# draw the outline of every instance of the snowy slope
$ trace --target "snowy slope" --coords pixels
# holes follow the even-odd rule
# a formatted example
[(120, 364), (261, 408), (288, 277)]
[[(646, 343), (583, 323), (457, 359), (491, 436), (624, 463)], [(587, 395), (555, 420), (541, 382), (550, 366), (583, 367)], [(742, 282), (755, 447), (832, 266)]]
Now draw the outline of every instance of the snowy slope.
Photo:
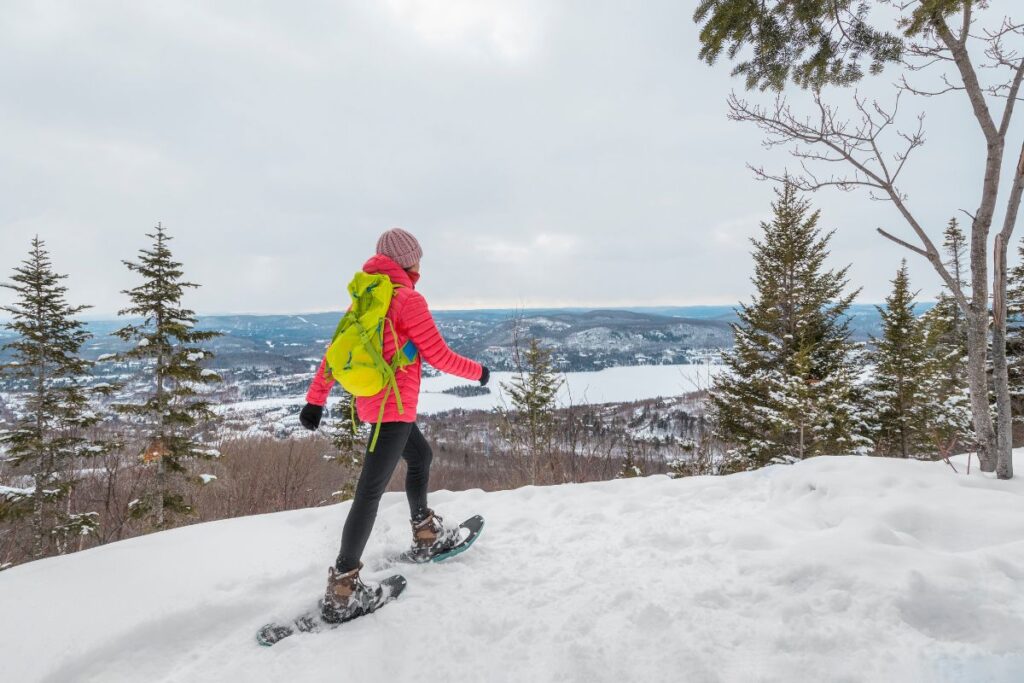
[[(192, 526), (0, 572), (0, 678), (7, 681), (616, 681), (1024, 681), (1024, 479), (1000, 483), (982, 475), (955, 474), (944, 464), (847, 457), (823, 458), (725, 478), (645, 479), (500, 492), (436, 493), (433, 505), (454, 519), (482, 512), (489, 524), (474, 550), (449, 563), (404, 569), (410, 585), (404, 597), (378, 613), (325, 634), (295, 637), (267, 650), (254, 644), (254, 630), (272, 616), (285, 617), (313, 603), (336, 549), (346, 505)], [(385, 576), (380, 558), (408, 542), (404, 496), (388, 493), (367, 555), (370, 576)]]

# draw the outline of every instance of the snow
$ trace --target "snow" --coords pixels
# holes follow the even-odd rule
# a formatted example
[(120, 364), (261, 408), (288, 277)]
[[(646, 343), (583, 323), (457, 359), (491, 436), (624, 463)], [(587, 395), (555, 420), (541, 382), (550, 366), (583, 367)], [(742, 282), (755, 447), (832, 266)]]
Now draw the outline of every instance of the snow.
[(0, 497), (10, 500), (28, 497), (33, 495), (35, 491), (35, 487), (24, 488), (20, 488), (0, 485)]
[(218, 476), (211, 474), (200, 474), (199, 477), (204, 485), (212, 482), (217, 480)]
[(205, 352), (199, 351), (197, 352), (192, 352), (188, 353), (186, 357), (189, 362), (194, 362), (202, 360), (205, 356)]
[(215, 413), (224, 414), (235, 412), (264, 411), (285, 408), (296, 406), (300, 408), (305, 405), (305, 395), (298, 396), (280, 397), (273, 398), (257, 399), (212, 405), (211, 408)]
[(137, 346), (140, 348), (148, 347), (150, 343), (149, 339), (144, 338), (139, 341)]
[[(860, 457), (825, 457), (723, 478), (644, 478), (497, 492), (434, 492), (430, 504), (451, 520), (483, 513), (489, 523), (473, 550), (442, 565), (400, 566), (410, 583), (405, 595), (382, 611), (320, 635), (298, 635), (267, 650), (254, 644), (259, 625), (313, 606), (323, 587), (349, 504), (193, 525), (0, 572), (0, 653), (5, 680), (148, 681), (555, 681), (1024, 681), (1024, 478), (1002, 483), (957, 464), (958, 474), (944, 464)], [(367, 579), (380, 579), (397, 570), (382, 559), (410, 542), (404, 493), (388, 493), (365, 555)], [(54, 586), (86, 586), (52, 618)]]
[(118, 356), (114, 353), (104, 353), (97, 357), (97, 362), (102, 362), (114, 359)]
[[(713, 376), (722, 370), (722, 366), (687, 364), (683, 365), (637, 366), (614, 367), (592, 372), (564, 372), (565, 383), (558, 394), (559, 405), (568, 405), (570, 401), (576, 405), (634, 401), (654, 398), (676, 396), (708, 387)], [(467, 384), (467, 381), (450, 375), (442, 375), (423, 379), (417, 411), (423, 414), (431, 414), (459, 408), (468, 410), (510, 406), (510, 397), (500, 388), (502, 383), (509, 383), (516, 373), (493, 371), (488, 386), (492, 393), (473, 397), (461, 397), (440, 393), (446, 389)]]
[[(685, 364), (669, 366), (634, 366), (610, 368), (594, 372), (572, 372), (562, 375), (566, 381), (558, 397), (560, 404), (567, 405), (570, 397), (575, 405), (633, 401), (651, 398), (676, 396), (709, 386), (714, 375), (724, 370), (724, 366)], [(475, 384), (466, 380), (448, 375), (423, 377), (417, 410), (419, 414), (429, 415), (453, 409), (486, 410), (510, 405), (510, 399), (500, 388), (500, 382), (509, 383), (515, 374), (508, 372), (492, 372), (489, 384), (490, 394), (468, 397), (439, 393), (453, 387)], [(306, 394), (298, 395), (241, 401), (214, 406), (213, 410), (219, 414), (258, 412), (304, 406)], [(334, 388), (331, 401), (337, 399), (339, 389)]]

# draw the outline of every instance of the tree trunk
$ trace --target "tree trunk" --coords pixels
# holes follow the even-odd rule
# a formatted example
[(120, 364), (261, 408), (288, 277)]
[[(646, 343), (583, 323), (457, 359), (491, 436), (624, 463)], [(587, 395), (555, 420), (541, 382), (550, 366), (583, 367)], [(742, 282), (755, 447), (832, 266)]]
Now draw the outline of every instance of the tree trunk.
[(968, 336), (968, 376), (973, 422), (979, 460), (982, 471), (990, 472), (995, 470), (995, 435), (989, 407), (989, 389), (987, 372), (988, 312), (985, 299), (981, 299), (981, 306), (977, 305), (979, 297), (975, 297), (966, 321)]
[(999, 479), (1009, 479), (1013, 477), (1012, 464), (1012, 424), (1006, 344), (1007, 317), (1005, 304), (1006, 288), (1006, 266), (1007, 248), (1001, 234), (996, 236), (995, 247), (993, 277), (993, 311), (992, 344), (993, 375), (996, 403), (996, 415), (995, 470)]
[[(991, 223), (991, 203), (985, 196), (978, 214), (973, 220), (970, 240), (971, 286), (970, 309), (965, 312), (968, 335), (968, 376), (973, 419), (980, 467), (983, 472), (995, 471), (996, 437), (991, 415), (989, 398), (990, 393), (987, 369), (990, 317), (988, 296), (988, 255), (987, 240)], [(990, 148), (986, 170), (987, 176), (994, 171), (998, 177), (999, 165), (992, 163), (993, 153)], [(986, 194), (990, 191), (987, 182)]]
[(905, 419), (901, 415), (900, 440), (900, 445), (901, 457), (905, 459), (909, 458), (909, 451), (907, 435), (908, 426)]
[(155, 479), (155, 513), (156, 525), (158, 529), (163, 529), (165, 521), (164, 501), (165, 495), (165, 466), (164, 459), (167, 454), (165, 437), (166, 427), (165, 429), (167, 407), (164, 402), (164, 348), (162, 343), (166, 336), (164, 328), (164, 318), (162, 310), (157, 310), (155, 326), (161, 340), (161, 345), (157, 357), (156, 372), (156, 388), (155, 392), (156, 404), (160, 412), (159, 417), (159, 432), (160, 454), (157, 464)]
[(32, 519), (33, 541), (33, 548), (32, 555), (34, 559), (39, 559), (43, 558), (45, 554), (44, 533), (44, 527), (43, 482), (43, 478), (37, 473), (34, 479), (35, 490), (33, 494), (33, 512)]
[[(47, 523), (45, 519), (46, 514), (45, 489), (47, 475), (53, 470), (48, 461), (48, 451), (46, 443), (46, 425), (44, 419), (44, 406), (46, 395), (47, 368), (45, 361), (40, 361), (36, 391), (36, 433), (38, 450), (34, 478), (35, 489), (33, 493), (33, 555), (35, 559), (41, 559), (45, 554), (49, 544), (45, 541)], [(41, 321), (42, 315), (37, 306), (37, 321)]]

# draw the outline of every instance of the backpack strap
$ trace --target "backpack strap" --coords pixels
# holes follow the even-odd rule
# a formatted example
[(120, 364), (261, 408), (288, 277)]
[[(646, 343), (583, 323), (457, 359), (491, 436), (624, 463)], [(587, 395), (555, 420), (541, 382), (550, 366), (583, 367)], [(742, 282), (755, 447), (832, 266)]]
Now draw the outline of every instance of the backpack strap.
[(385, 317), (391, 331), (395, 348), (395, 353), (391, 364), (389, 365), (380, 358), (386, 369), (384, 373), (387, 380), (385, 392), (381, 402), (377, 422), (368, 452), (374, 452), (377, 440), (389, 397), (393, 393), (395, 398), (396, 406), (399, 414), (405, 414), (400, 392), (397, 386), (396, 371), (401, 363), (400, 349), (398, 345), (398, 337), (393, 323), (390, 318)]
[(395, 350), (391, 364), (389, 367), (390, 372), (388, 375), (391, 386), (395, 393), (396, 404), (399, 414), (404, 414), (404, 411), (400, 394), (398, 390), (396, 378), (396, 372), (402, 365), (401, 350), (398, 343), (398, 337), (393, 323), (390, 318), (384, 317), (390, 327), (392, 335)]

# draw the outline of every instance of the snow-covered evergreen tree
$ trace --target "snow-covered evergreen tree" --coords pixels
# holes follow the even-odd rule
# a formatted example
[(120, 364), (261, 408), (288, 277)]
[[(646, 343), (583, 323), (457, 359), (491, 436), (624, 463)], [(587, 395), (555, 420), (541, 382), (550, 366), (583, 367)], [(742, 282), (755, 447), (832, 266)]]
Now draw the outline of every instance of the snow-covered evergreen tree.
[(354, 410), (354, 397), (339, 386), (341, 395), (331, 412), (335, 419), (329, 436), (336, 451), (323, 457), (338, 464), (344, 475), (342, 487), (336, 494), (336, 500), (341, 501), (353, 498), (361, 466), (365, 441), (368, 431), (360, 421)]
[(335, 427), (331, 437), (335, 446), (343, 453), (361, 451), (364, 445), (362, 438), (363, 424), (359, 419), (355, 409), (355, 398), (339, 385), (338, 389), (340, 396), (330, 411)]
[(0, 487), (0, 518), (28, 518), (32, 529), (32, 555), (37, 558), (66, 551), (68, 538), (93, 532), (98, 524), (98, 513), (71, 509), (70, 495), (76, 483), (76, 466), (88, 458), (107, 454), (114, 446), (110, 442), (88, 439), (87, 431), (101, 420), (90, 403), (97, 394), (106, 392), (88, 388), (88, 374), (93, 364), (79, 356), (81, 346), (92, 336), (75, 316), (89, 307), (69, 305), (66, 298), (67, 288), (60, 282), (68, 276), (55, 273), (44, 243), (37, 237), (32, 240), (29, 256), (11, 277), (12, 282), (0, 285), (14, 291), (17, 297), (13, 305), (0, 307), (11, 318), (4, 326), (18, 336), (3, 347), (12, 352), (12, 361), (0, 367), (24, 392), (24, 407), (11, 429), (0, 432), (0, 445), (8, 463), (23, 470), (31, 479), (31, 487)]
[[(143, 283), (125, 292), (131, 303), (118, 314), (142, 319), (118, 330), (115, 334), (133, 346), (118, 356), (120, 360), (143, 360), (151, 380), (151, 390), (143, 403), (118, 404), (116, 409), (133, 420), (142, 432), (143, 444), (142, 459), (156, 469), (152, 489), (132, 506), (133, 515), (150, 518), (156, 528), (164, 527), (172, 514), (187, 514), (192, 510), (185, 494), (184, 480), (199, 474), (190, 472), (190, 462), (218, 457), (219, 452), (202, 441), (202, 432), (213, 427), (216, 417), (197, 387), (222, 380), (214, 371), (202, 367), (201, 362), (212, 358), (212, 353), (199, 347), (202, 342), (215, 338), (220, 333), (195, 330), (196, 318), (194, 312), (182, 306), (184, 291), (199, 286), (183, 280), (182, 264), (174, 260), (167, 243), (172, 239), (158, 223), (154, 232), (146, 235), (152, 240), (151, 248), (140, 250), (138, 262), (124, 261), (129, 270), (142, 276)], [(209, 478), (196, 479), (205, 483)]]
[(637, 465), (632, 448), (628, 448), (619, 471), (615, 477), (620, 479), (627, 478), (635, 478), (643, 475), (641, 468)]
[[(970, 289), (969, 266), (966, 261), (968, 246), (966, 237), (955, 216), (949, 222), (945, 230), (943, 243), (946, 253), (945, 265), (954, 279), (965, 293), (969, 295)], [(965, 358), (967, 353), (967, 328), (965, 316), (947, 287), (943, 287), (938, 297), (937, 308), (942, 309), (941, 315), (949, 318), (947, 344), (962, 347)], [(966, 386), (966, 365), (963, 371), (962, 381)]]
[[(1024, 261), (1009, 270), (1007, 286), (1007, 350), (1010, 390), (1013, 401), (1014, 417), (1019, 420), (1024, 410)], [(1018, 245), (1018, 255), (1024, 260), (1024, 237)]]
[(919, 321), (923, 329), (924, 344), (927, 351), (924, 375), (921, 380), (921, 392), (924, 401), (922, 407), (925, 432), (931, 447), (929, 451), (945, 458), (959, 449), (970, 448), (972, 441), (973, 427), (969, 392), (966, 375), (967, 354), (962, 335), (963, 329), (956, 327), (963, 322), (954, 316), (948, 306), (937, 305), (922, 315)]
[[(938, 297), (936, 305), (927, 311), (921, 318), (927, 355), (927, 371), (923, 380), (927, 429), (931, 441), (932, 451), (944, 457), (957, 449), (970, 448), (973, 432), (969, 391), (968, 387), (967, 328), (965, 315), (947, 288), (943, 288)], [(954, 217), (949, 222), (945, 231), (943, 245), (946, 252), (946, 267), (966, 293), (970, 290), (968, 267), (965, 258), (968, 247), (966, 237)]]
[[(946, 286), (938, 294), (936, 305), (924, 315), (930, 355), (936, 360), (941, 357), (949, 375), (946, 383), (949, 390), (959, 394), (961, 388), (967, 388), (967, 328), (965, 316)], [(964, 261), (967, 248), (966, 237), (953, 217), (944, 232), (945, 264), (951, 274), (965, 292), (970, 292), (968, 267)]]
[(508, 383), (501, 383), (502, 388), (510, 396), (514, 413), (509, 418), (509, 422), (514, 428), (513, 442), (525, 448), (530, 462), (532, 484), (537, 482), (540, 455), (550, 452), (553, 430), (557, 394), (565, 380), (554, 370), (551, 351), (543, 346), (538, 339), (532, 337), (521, 351), (517, 342), (515, 350), (516, 372)]
[[(893, 290), (880, 312), (882, 319), (882, 336), (872, 357), (873, 364), (872, 397), (877, 450), (880, 454), (902, 457), (934, 455), (945, 457), (969, 442), (972, 431), (971, 411), (966, 375), (966, 352), (964, 321), (954, 300), (944, 292), (935, 306), (918, 318), (915, 312), (905, 261), (893, 281)], [(953, 220), (946, 234), (951, 273), (962, 274), (955, 264), (962, 253), (962, 235)]]
[(877, 307), (881, 318), (881, 338), (875, 340), (876, 350), (871, 354), (874, 367), (871, 391), (877, 433), (875, 439), (877, 450), (882, 454), (906, 458), (930, 449), (925, 406), (928, 400), (925, 378), (929, 368), (929, 356), (925, 341), (925, 328), (915, 315), (915, 294), (911, 292), (905, 259), (892, 282), (893, 288), (883, 307)]
[(772, 222), (762, 223), (763, 238), (753, 241), (756, 295), (738, 310), (740, 322), (734, 326), (735, 347), (723, 356), (728, 371), (718, 376), (710, 394), (716, 436), (731, 446), (723, 472), (755, 468), (780, 459), (801, 458), (819, 454), (863, 452), (870, 446), (860, 379), (863, 361), (856, 345), (851, 342), (846, 313), (857, 292), (847, 292), (847, 269), (832, 271), (825, 266), (831, 232), (823, 235), (817, 225), (819, 216), (788, 182), (777, 193)]

